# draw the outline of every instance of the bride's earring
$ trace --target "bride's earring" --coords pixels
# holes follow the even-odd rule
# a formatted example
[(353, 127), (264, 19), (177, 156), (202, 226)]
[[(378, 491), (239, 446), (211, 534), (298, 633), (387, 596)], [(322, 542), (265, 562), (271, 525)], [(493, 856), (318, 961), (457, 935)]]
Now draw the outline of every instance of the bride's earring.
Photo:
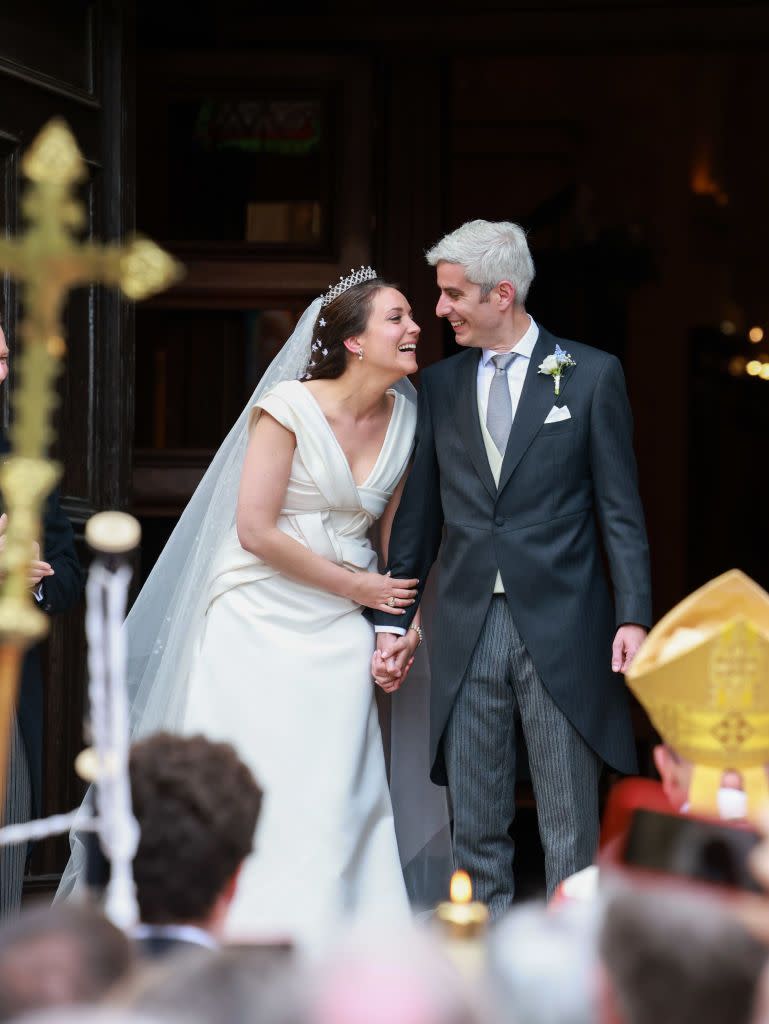
[(357, 353), (357, 357), (359, 361), (362, 361), (364, 357), (363, 350), (359, 349)]

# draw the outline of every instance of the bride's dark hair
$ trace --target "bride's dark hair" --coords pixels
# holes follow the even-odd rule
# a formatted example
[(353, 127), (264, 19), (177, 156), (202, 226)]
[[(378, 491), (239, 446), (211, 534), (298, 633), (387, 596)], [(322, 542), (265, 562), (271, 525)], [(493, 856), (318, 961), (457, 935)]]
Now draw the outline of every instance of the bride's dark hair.
[(309, 362), (302, 380), (337, 379), (346, 369), (348, 358), (356, 357), (345, 348), (344, 341), (364, 332), (372, 312), (375, 295), (380, 289), (393, 286), (379, 277), (353, 286), (342, 293), (326, 306), (322, 307), (314, 326), (312, 348)]

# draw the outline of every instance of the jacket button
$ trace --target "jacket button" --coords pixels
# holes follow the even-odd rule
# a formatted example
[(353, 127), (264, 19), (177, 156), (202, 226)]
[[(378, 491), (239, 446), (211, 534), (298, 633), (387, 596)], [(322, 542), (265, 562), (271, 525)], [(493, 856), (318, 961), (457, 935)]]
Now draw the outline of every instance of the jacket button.
[(505, 520), (503, 517), (499, 516), (495, 518), (495, 524), (500, 527), (504, 525), (505, 524)]

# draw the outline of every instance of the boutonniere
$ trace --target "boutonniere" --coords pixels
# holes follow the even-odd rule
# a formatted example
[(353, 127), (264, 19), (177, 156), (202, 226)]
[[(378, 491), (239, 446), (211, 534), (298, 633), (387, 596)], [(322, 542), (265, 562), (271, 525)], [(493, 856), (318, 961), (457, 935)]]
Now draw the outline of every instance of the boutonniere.
[(556, 344), (555, 352), (547, 356), (539, 366), (538, 371), (540, 374), (549, 375), (553, 377), (555, 395), (558, 396), (560, 392), (560, 388), (561, 378), (565, 370), (576, 365), (576, 363), (568, 353), (562, 349)]

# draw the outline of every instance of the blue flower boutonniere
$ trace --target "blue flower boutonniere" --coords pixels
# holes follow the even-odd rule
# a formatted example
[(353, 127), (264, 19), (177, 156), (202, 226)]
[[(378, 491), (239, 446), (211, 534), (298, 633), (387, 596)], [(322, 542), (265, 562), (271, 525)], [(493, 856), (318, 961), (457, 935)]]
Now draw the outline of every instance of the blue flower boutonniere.
[(549, 375), (553, 377), (555, 395), (558, 396), (560, 392), (560, 388), (561, 378), (565, 370), (576, 365), (576, 363), (569, 354), (562, 349), (556, 344), (555, 352), (547, 356), (539, 366), (538, 371), (540, 374)]

